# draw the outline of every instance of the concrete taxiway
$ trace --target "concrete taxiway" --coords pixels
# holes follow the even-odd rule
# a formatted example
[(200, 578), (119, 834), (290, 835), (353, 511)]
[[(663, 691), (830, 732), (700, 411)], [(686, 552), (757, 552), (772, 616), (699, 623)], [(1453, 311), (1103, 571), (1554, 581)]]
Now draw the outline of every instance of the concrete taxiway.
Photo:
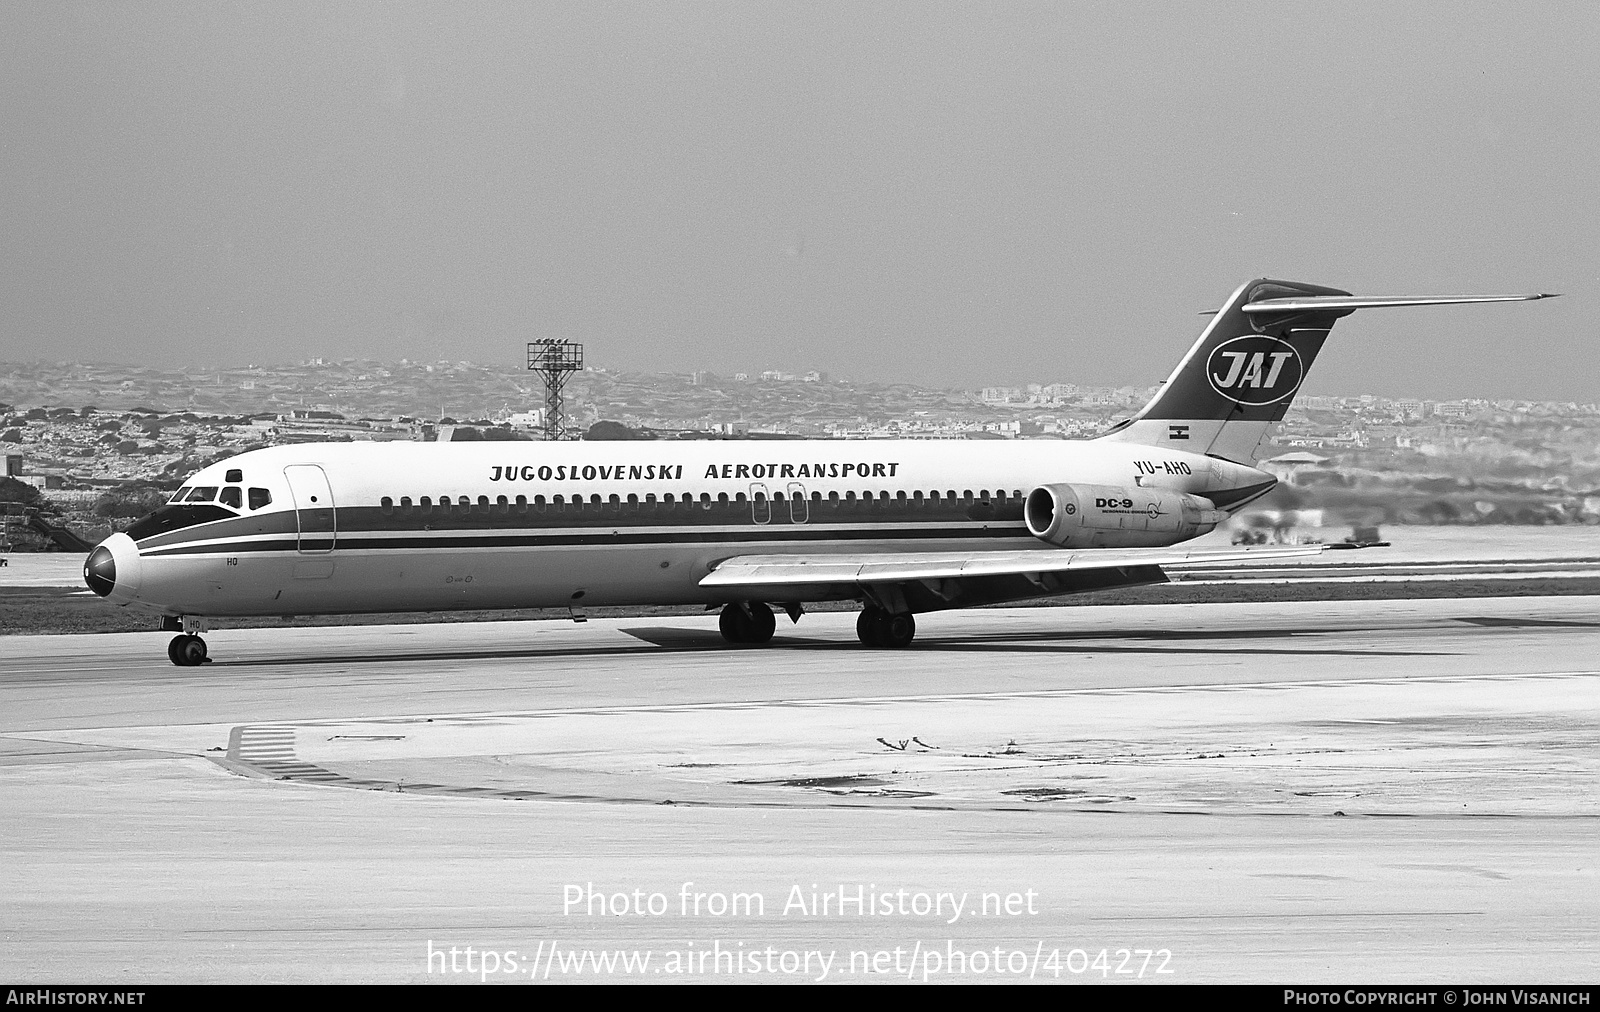
[[(1593, 980), (1600, 963), (1600, 897), (1594, 840), (1600, 811), (1600, 598), (1563, 597), (1334, 603), (999, 609), (924, 616), (915, 646), (903, 653), (859, 649), (849, 614), (809, 615), (762, 650), (725, 648), (712, 617), (224, 631), (209, 635), (213, 665), (172, 668), (160, 634), (4, 638), (0, 657), (0, 971), (38, 982), (809, 979), (1560, 982)], [(652, 956), (650, 965), (573, 968), (587, 952)]]

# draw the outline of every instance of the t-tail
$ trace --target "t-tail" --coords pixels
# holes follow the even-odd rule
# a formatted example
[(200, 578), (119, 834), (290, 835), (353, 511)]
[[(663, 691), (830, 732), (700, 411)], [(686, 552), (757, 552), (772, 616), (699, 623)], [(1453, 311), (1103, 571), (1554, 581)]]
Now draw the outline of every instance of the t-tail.
[(1248, 464), (1271, 427), (1282, 419), (1335, 322), (1361, 308), (1524, 301), (1553, 297), (1547, 294), (1471, 296), (1397, 296), (1359, 297), (1340, 290), (1302, 283), (1260, 279), (1248, 282), (1233, 293), (1151, 401), (1133, 417), (1098, 438), (1107, 440), (1182, 449)]

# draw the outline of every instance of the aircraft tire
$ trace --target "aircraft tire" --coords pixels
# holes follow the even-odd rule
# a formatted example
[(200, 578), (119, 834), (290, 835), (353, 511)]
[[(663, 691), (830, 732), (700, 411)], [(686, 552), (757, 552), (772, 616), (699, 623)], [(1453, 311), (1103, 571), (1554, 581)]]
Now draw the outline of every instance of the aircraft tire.
[(752, 644), (764, 644), (770, 641), (776, 629), (776, 620), (775, 615), (769, 606), (760, 602), (750, 602), (751, 619), (750, 638), (746, 641)]
[(207, 648), (204, 640), (197, 635), (187, 634), (175, 637), (169, 644), (169, 656), (177, 666), (199, 666), (207, 661)]
[(881, 613), (877, 625), (877, 643), (884, 648), (899, 649), (909, 646), (915, 635), (915, 619), (910, 613), (892, 615)]
[(877, 639), (877, 616), (883, 614), (877, 609), (868, 605), (859, 613), (856, 628), (859, 641), (866, 647), (875, 647), (879, 646)]
[(738, 604), (728, 604), (719, 615), (719, 629), (726, 642), (738, 645), (759, 645), (768, 642), (774, 634), (776, 626), (775, 616), (768, 606), (760, 602), (747, 602), (747, 608)]
[(724, 607), (719, 616), (719, 629), (725, 641), (731, 644), (741, 644), (747, 642), (748, 628), (751, 623), (741, 607), (736, 604), (729, 604)]

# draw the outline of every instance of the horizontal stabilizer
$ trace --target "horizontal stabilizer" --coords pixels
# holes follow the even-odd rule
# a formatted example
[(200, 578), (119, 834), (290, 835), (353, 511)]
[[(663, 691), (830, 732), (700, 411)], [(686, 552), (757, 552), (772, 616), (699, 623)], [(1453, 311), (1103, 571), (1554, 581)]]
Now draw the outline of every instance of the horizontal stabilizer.
[(1321, 311), (1350, 311), (1367, 308), (1531, 301), (1559, 296), (1554, 293), (1469, 296), (1371, 296), (1321, 295), (1266, 299), (1249, 302), (1241, 307), (1243, 313), (1252, 314)]

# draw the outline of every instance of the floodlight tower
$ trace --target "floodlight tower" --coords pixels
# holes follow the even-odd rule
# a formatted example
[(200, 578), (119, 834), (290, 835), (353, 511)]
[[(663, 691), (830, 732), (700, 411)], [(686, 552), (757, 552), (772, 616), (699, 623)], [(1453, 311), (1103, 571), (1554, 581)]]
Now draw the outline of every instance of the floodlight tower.
[(583, 347), (580, 343), (555, 339), (543, 339), (527, 344), (527, 369), (538, 373), (546, 388), (546, 410), (544, 422), (545, 439), (549, 442), (565, 438), (563, 388), (571, 374), (583, 367)]

